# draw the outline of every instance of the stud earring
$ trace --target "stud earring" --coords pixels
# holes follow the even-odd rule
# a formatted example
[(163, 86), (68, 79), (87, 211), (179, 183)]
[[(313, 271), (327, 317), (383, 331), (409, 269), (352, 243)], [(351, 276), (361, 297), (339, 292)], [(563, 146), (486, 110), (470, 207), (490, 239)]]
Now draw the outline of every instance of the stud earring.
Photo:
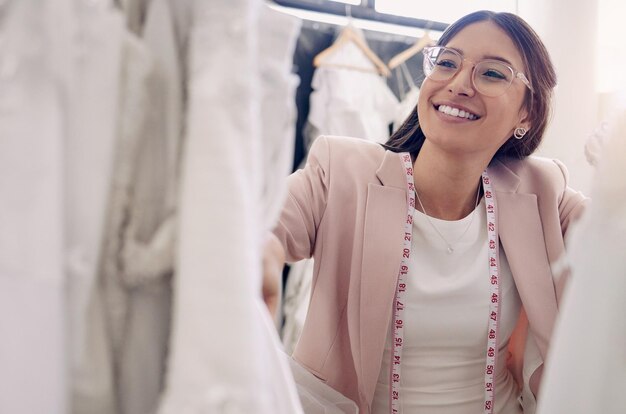
[(519, 127), (514, 130), (514, 137), (519, 140), (523, 138), (527, 132), (527, 130), (526, 129), (522, 127)]

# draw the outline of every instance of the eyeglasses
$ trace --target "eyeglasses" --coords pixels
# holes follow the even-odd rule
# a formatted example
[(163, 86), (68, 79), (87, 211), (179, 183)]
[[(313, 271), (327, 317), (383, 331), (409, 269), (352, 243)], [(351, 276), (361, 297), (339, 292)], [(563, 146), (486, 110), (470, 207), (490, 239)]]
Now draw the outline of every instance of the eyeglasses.
[(426, 76), (430, 79), (436, 81), (446, 81), (451, 79), (460, 71), (465, 60), (467, 60), (474, 65), (472, 72), (472, 82), (475, 89), (480, 93), (486, 96), (492, 97), (496, 97), (505, 93), (515, 79), (519, 79), (529, 88), (531, 92), (534, 92), (530, 82), (524, 74), (497, 60), (488, 59), (477, 62), (473, 62), (466, 59), (456, 50), (438, 46), (423, 48), (424, 61), (423, 59), (423, 69)]

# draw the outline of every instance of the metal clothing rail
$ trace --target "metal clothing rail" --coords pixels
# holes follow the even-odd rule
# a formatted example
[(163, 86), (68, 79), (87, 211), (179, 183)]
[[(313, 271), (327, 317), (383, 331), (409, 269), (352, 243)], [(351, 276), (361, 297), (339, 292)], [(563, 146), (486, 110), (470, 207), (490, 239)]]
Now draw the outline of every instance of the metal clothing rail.
[(271, 0), (269, 1), (281, 6), (331, 14), (356, 18), (360, 19), (392, 24), (433, 30), (442, 32), (447, 28), (448, 24), (441, 22), (412, 18), (382, 13), (376, 11), (374, 5), (376, 0), (365, 0), (366, 5), (348, 5), (342, 3), (324, 0)]

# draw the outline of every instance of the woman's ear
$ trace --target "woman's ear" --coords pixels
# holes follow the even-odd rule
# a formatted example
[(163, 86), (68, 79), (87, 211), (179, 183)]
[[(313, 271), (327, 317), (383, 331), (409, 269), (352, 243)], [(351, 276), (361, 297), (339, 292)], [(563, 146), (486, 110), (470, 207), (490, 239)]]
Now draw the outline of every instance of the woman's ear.
[(521, 127), (527, 130), (528, 130), (532, 127), (529, 117), (528, 112), (525, 107), (520, 108), (519, 116), (519, 120), (516, 126)]

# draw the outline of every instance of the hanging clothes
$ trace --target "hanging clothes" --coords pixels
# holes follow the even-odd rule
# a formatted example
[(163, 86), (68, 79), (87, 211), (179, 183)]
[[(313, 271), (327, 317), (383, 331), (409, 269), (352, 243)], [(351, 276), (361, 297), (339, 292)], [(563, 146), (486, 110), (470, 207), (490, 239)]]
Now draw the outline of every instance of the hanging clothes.
[[(178, 264), (174, 290), (173, 328), (165, 394), (159, 409), (160, 413), (211, 412), (302, 413), (288, 365), (279, 363), (276, 334), (259, 296), (261, 285), (261, 247), (265, 228), (271, 225), (273, 208), (263, 201), (263, 194), (281, 194), (284, 190), (270, 190), (263, 185), (266, 177), (276, 177), (263, 170), (272, 160), (276, 160), (277, 148), (263, 149), (263, 145), (281, 145), (286, 133), (282, 132), (266, 143), (261, 140), (264, 136), (262, 98), (275, 95), (280, 108), (270, 108), (276, 112), (286, 111), (284, 122), (290, 118), (286, 91), (292, 91), (294, 85), (289, 70), (295, 45), (296, 23), (285, 17), (265, 20), (262, 2), (255, 0), (219, 1), (207, 2), (200, 0), (193, 3), (189, 50), (189, 97), (185, 146), (183, 150), (180, 199)], [(283, 69), (283, 85), (267, 84), (276, 91), (264, 91), (263, 76), (273, 78), (274, 64)], [(259, 49), (274, 51), (266, 57), (275, 63), (262, 63)], [(268, 39), (273, 41), (272, 46), (262, 45)]]
[[(296, 89), (299, 83), (299, 77), (291, 72), (295, 40), (301, 26), (294, 19), (285, 14), (273, 10), (268, 7), (262, 7), (260, 17), (260, 24), (263, 29), (259, 32), (259, 72), (262, 89), (262, 101), (261, 112), (262, 126), (261, 130), (262, 140), (262, 163), (263, 177), (261, 201), (263, 224), (262, 229), (264, 233), (271, 231), (276, 224), (286, 197), (285, 177), (291, 173), (293, 162), (296, 130), (297, 110), (295, 103)], [(282, 314), (278, 312), (275, 319), (277, 330), (282, 324)], [(281, 297), (276, 308), (281, 309)], [(280, 112), (275, 108), (281, 108)]]
[[(310, 97), (310, 110), (308, 119), (307, 146), (309, 147), (318, 135), (334, 135), (351, 136), (383, 143), (389, 138), (389, 124), (393, 121), (398, 100), (386, 84), (385, 80), (373, 71), (377, 68), (354, 42), (345, 42), (331, 55), (326, 58), (325, 65), (318, 67), (313, 76), (312, 85), (313, 91)], [(371, 68), (371, 71), (352, 69), (348, 67), (361, 68)]]
[(281, 333), (281, 337), (284, 345), (285, 351), (291, 356), (299, 339), (305, 322), (310, 300), (314, 262), (312, 258), (291, 264), (288, 275), (283, 301), (283, 315), (284, 320)]
[[(326, 58), (325, 65), (318, 67), (313, 76), (312, 85), (313, 91), (310, 97), (310, 110), (305, 131), (306, 146), (310, 147), (315, 138), (321, 135), (338, 135), (355, 137), (381, 143), (386, 142), (389, 137), (389, 125), (394, 121), (399, 102), (382, 77), (375, 73), (376, 66), (357, 45), (351, 42), (345, 42), (331, 55)], [(311, 259), (291, 265), (284, 294), (285, 306), (283, 310), (284, 324), (281, 334), (285, 348), (288, 353), (292, 352), (300, 336), (309, 302), (313, 264)], [(362, 37), (362, 32), (353, 29)]]
[(67, 324), (65, 302), (65, 211), (64, 154), (66, 127), (64, 121), (67, 114), (64, 100), (65, 60), (70, 53), (70, 38), (67, 29), (72, 25), (72, 16), (65, 4), (55, 1), (20, 0), (3, 2), (0, 17), (0, 174), (0, 191), (2, 195), (0, 206), (0, 353), (0, 411), (8, 413), (41, 413), (62, 414), (66, 412), (67, 367), (68, 363), (66, 341)]
[(285, 14), (273, 10), (268, 7), (263, 7), (260, 14), (259, 47), (259, 64), (262, 99), (261, 113), (262, 125), (262, 160), (263, 176), (262, 205), (263, 229), (270, 232), (277, 223), (286, 195), (285, 177), (291, 173), (294, 152), (297, 112), (294, 99), (299, 79), (291, 70), (296, 38), (300, 28), (299, 22)]
[(592, 413), (619, 414), (626, 412), (626, 295), (626, 258), (623, 253), (626, 249), (626, 156), (626, 109), (622, 109), (606, 130), (605, 147), (599, 160), (593, 187), (593, 202), (583, 218), (573, 230), (569, 240), (569, 248), (566, 260), (571, 269), (571, 277), (558, 324), (555, 330), (550, 360), (545, 369), (537, 414), (559, 413), (578, 414)]
[[(194, 0), (167, 0), (172, 17), (178, 53), (178, 62), (181, 66), (182, 74), (188, 73), (186, 65), (188, 61), (187, 57), (188, 53), (189, 40), (191, 23), (193, 18), (193, 9), (191, 6)], [(185, 91), (183, 91), (183, 95), (185, 95)]]
[(145, 21), (149, 5), (152, 0), (117, 0), (117, 2), (123, 11), (126, 22), (126, 26), (130, 32), (140, 36)]
[(73, 3), (76, 20), (75, 52), (74, 59), (70, 60), (71, 84), (68, 102), (69, 111), (66, 153), (67, 213), (67, 254), (68, 298), (70, 302), (71, 364), (71, 380), (69, 412), (85, 414), (107, 414), (115, 412), (113, 372), (105, 310), (102, 302), (99, 277), (100, 261), (113, 164), (116, 152), (120, 72), (124, 31), (122, 14), (111, 8), (110, 2), (99, 3), (81, 1)]
[[(120, 94), (117, 107), (114, 172), (108, 197), (106, 232), (104, 236), (99, 282), (89, 304), (86, 343), (92, 348), (83, 363), (84, 375), (76, 377), (73, 410), (77, 413), (146, 413), (155, 411), (163, 388), (169, 331), (171, 293), (170, 280), (173, 271), (176, 221), (175, 215), (178, 157), (182, 132), (183, 90), (178, 44), (168, 0), (153, 0), (142, 19), (142, 38), (124, 29), (121, 36), (121, 58), (116, 68), (106, 67), (112, 73), (120, 73), (117, 84), (106, 86)], [(93, 37), (109, 35), (107, 30), (94, 33)]]
[[(398, 87), (401, 92), (401, 99), (397, 106), (392, 128), (392, 132), (396, 132), (404, 122), (408, 118), (412, 111), (416, 110), (419, 97), (419, 88), (415, 83), (412, 76), (405, 63), (403, 62), (398, 66), (400, 73), (397, 78), (398, 80)], [(401, 79), (404, 79), (408, 86), (408, 91), (404, 92), (404, 88)]]
[(126, 339), (130, 302), (128, 293), (125, 286), (120, 252), (124, 249), (123, 237), (132, 203), (133, 183), (137, 156), (147, 123), (147, 110), (153, 97), (150, 93), (156, 85), (153, 75), (153, 63), (146, 48), (135, 35), (124, 32), (119, 88), (120, 95), (115, 147), (116, 151), (107, 206), (107, 214), (97, 295), (101, 295), (101, 304), (106, 332), (109, 366), (105, 368), (110, 370), (113, 384), (109, 398), (118, 413), (120, 409), (119, 382), (123, 351)]
[(141, 41), (149, 54), (153, 65), (153, 83), (149, 84), (151, 100), (145, 108), (147, 116), (134, 162), (135, 168), (132, 180), (132, 194), (123, 231), (122, 249), (120, 253), (120, 272), (126, 291), (128, 307), (125, 321), (124, 338), (119, 357), (118, 393), (121, 413), (151, 413), (156, 411), (160, 394), (164, 388), (165, 370), (170, 329), (171, 291), (171, 278), (174, 268), (178, 164), (182, 133), (183, 83), (179, 55), (171, 10), (167, 0), (151, 0), (146, 14)]

